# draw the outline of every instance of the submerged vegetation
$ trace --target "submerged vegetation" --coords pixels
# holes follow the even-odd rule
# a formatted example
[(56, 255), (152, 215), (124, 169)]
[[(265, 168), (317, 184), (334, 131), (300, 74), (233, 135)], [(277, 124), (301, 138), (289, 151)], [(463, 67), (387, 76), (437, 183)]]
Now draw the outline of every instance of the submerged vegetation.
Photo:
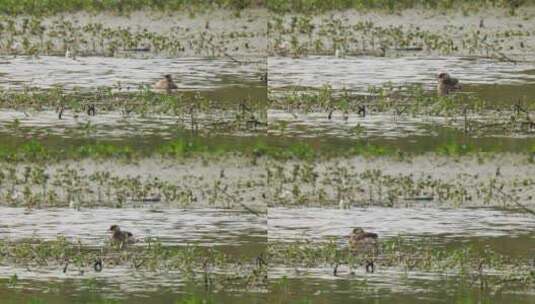
[[(36, 239), (17, 242), (4, 240), (0, 241), (0, 263), (29, 269), (42, 267), (54, 272), (75, 273), (82, 276), (87, 273), (113, 271), (113, 268), (120, 267), (126, 268), (130, 271), (166, 272), (179, 271), (181, 281), (188, 281), (213, 290), (222, 290), (226, 288), (262, 288), (267, 281), (267, 264), (262, 255), (252, 259), (248, 257), (230, 256), (216, 249), (194, 246), (169, 247), (164, 245), (156, 239), (147, 239), (144, 246), (136, 245), (133, 249), (120, 250), (110, 245), (105, 245), (98, 248), (84, 246), (81, 242), (71, 242), (60, 235), (55, 241), (44, 241)], [(10, 285), (16, 285), (16, 279), (12, 279)]]
[[(456, 94), (445, 96), (438, 96), (425, 90), (423, 86), (419, 85), (397, 88), (391, 86), (379, 87), (370, 87), (365, 95), (355, 95), (346, 90), (338, 91), (333, 90), (328, 84), (316, 91), (310, 92), (291, 91), (280, 96), (270, 98), (270, 108), (288, 111), (294, 115), (311, 112), (323, 112), (330, 120), (334, 114), (341, 117), (347, 122), (349, 115), (357, 115), (361, 117), (380, 114), (390, 115), (392, 120), (396, 121), (408, 117), (419, 117), (424, 119), (435, 118), (440, 118), (443, 125), (453, 127), (467, 134), (473, 135), (504, 134), (532, 134), (535, 130), (535, 123), (532, 119), (532, 114), (535, 109), (535, 102), (529, 99), (497, 102), (491, 102), (472, 94)], [(354, 129), (357, 134), (359, 129)]]
[[(346, 12), (330, 12), (319, 16), (314, 12), (275, 15), (268, 23), (269, 34), (269, 51), (271, 55), (299, 57), (311, 55), (362, 56), (392, 57), (408, 55), (454, 55), (481, 58), (489, 58), (512, 62), (523, 60), (531, 51), (533, 28), (523, 24), (530, 16), (515, 17), (518, 23), (516, 27), (502, 25), (500, 19), (495, 19), (482, 13), (479, 19), (476, 12), (474, 19), (478, 19), (477, 23), (471, 21), (458, 25), (455, 18), (443, 18), (438, 9), (434, 18), (426, 17), (437, 22), (429, 23), (415, 22), (416, 13), (380, 18), (370, 12), (367, 16), (365, 11), (357, 10)], [(429, 3), (448, 3), (454, 7), (464, 7), (458, 3), (467, 1), (425, 1)], [(490, 23), (495, 23), (496, 26), (485, 26), (485, 20)], [(389, 1), (394, 5), (404, 1)], [(318, 3), (327, 4), (331, 1), (319, 1)], [(362, 3), (373, 3), (376, 1), (362, 1)], [(352, 1), (341, 1), (350, 5)], [(421, 14), (428, 14), (424, 9)]]
[[(39, 208), (56, 207), (70, 207), (74, 209), (104, 207), (156, 207), (195, 208), (204, 207), (234, 209), (244, 209), (258, 216), (262, 216), (260, 209), (265, 209), (263, 186), (265, 182), (260, 168), (248, 167), (242, 169), (222, 168), (212, 173), (189, 171), (203, 167), (202, 162), (195, 161), (191, 164), (174, 164), (170, 162), (152, 163), (147, 159), (144, 165), (132, 165), (130, 169), (136, 169), (137, 174), (124, 174), (117, 170), (126, 170), (127, 166), (110, 167), (112, 163), (104, 164), (106, 169), (101, 169), (98, 164), (87, 163), (87, 167), (78, 165), (60, 164), (55, 166), (31, 165), (20, 167), (4, 164), (0, 174), (0, 204), (6, 204), (13, 207)], [(203, 165), (213, 169), (224, 162), (213, 164), (207, 163)]]
[(402, 9), (414, 8), (435, 9), (452, 9), (462, 7), (477, 9), (484, 7), (503, 7), (511, 9), (512, 12), (522, 4), (522, 1), (502, 0), (407, 0), (294, 0), (290, 1), (278, 0), (269, 0), (266, 5), (272, 10), (279, 12), (320, 12), (332, 10), (341, 10), (354, 9), (358, 10), (375, 9), (389, 10), (393, 12)]
[(20, 91), (6, 90), (0, 90), (0, 106), (3, 108), (37, 110), (56, 109), (60, 107), (65, 107), (79, 113), (87, 111), (87, 106), (95, 104), (96, 110), (111, 111), (120, 111), (124, 114), (140, 114), (147, 115), (151, 113), (179, 115), (190, 112), (193, 106), (197, 111), (216, 110), (239, 110), (244, 112), (265, 111), (265, 101), (252, 98), (244, 100), (216, 99), (200, 92), (190, 92), (166, 94), (153, 91), (148, 85), (142, 85), (134, 88), (130, 87), (124, 88), (119, 84), (112, 87), (103, 87), (88, 91), (84, 91), (79, 88), (68, 90), (62, 87), (46, 90), (31, 88), (26, 88)]
[[(461, 170), (448, 170), (435, 165), (430, 168), (431, 172), (412, 166), (412, 162), (428, 163), (454, 161), (450, 158), (428, 158), (423, 157), (408, 161), (406, 165), (396, 165), (395, 159), (391, 162), (393, 169), (380, 161), (369, 161), (363, 169), (364, 162), (347, 160), (343, 161), (337, 160), (315, 164), (311, 162), (283, 164), (271, 163), (267, 169), (268, 185), (270, 190), (268, 200), (269, 206), (292, 206), (296, 207), (311, 206), (348, 208), (377, 206), (396, 207), (419, 206), (448, 206), (452, 207), (489, 206), (515, 208), (531, 211), (525, 208), (524, 204), (533, 205), (533, 197), (531, 187), (535, 182), (529, 175), (521, 174), (503, 176), (498, 165), (494, 174), (482, 174), (482, 169), (493, 165), (473, 164), (476, 160), (459, 159), (458, 162), (470, 167), (475, 173), (468, 173)], [(399, 172), (404, 167), (413, 169), (406, 173)]]
[[(443, 248), (421, 242), (411, 242), (399, 237), (383, 242), (378, 255), (373, 259), (378, 271), (394, 267), (399, 272), (422, 271), (446, 275), (458, 275), (460, 279), (470, 281), (481, 286), (481, 290), (490, 290), (496, 292), (505, 288), (529, 289), (534, 287), (535, 281), (535, 272), (532, 263), (529, 259), (521, 258), (517, 259), (499, 254), (487, 248), (466, 247), (458, 248)], [(308, 269), (319, 268), (336, 276), (351, 277), (357, 272), (364, 272), (363, 265), (368, 258), (353, 254), (346, 248), (341, 248), (334, 242), (324, 243), (270, 244), (268, 251), (271, 264), (279, 265), (304, 271)], [(349, 270), (342, 271), (340, 265), (349, 266)]]
[[(267, 302), (310, 303), (326, 289), (343, 285), (342, 303), (350, 292), (369, 303), (390, 287), (384, 275), (393, 281), (430, 280), (418, 288), (436, 291), (443, 288), (435, 279), (448, 279), (486, 295), (532, 294), (535, 289), (535, 261), (525, 241), (532, 239), (529, 216), (535, 215), (535, 139), (534, 102), (528, 97), (495, 102), (465, 91), (438, 97), (424, 85), (370, 87), (366, 92), (334, 89), (330, 86), (269, 88), (266, 51), (275, 56), (335, 55), (339, 63), (346, 56), (458, 55), (516, 63), (532, 51), (531, 5), (509, 0), (322, 0), (204, 0), (60, 1), (0, 0), (0, 64), (15, 68), (31, 62), (29, 69), (53, 62), (48, 56), (62, 56), (58, 62), (67, 66), (75, 60), (81, 70), (91, 59), (82, 56), (124, 56), (140, 60), (139, 77), (131, 83), (93, 89), (91, 80), (73, 88), (45, 82), (49, 89), (21, 86), (33, 80), (8, 76), (0, 95), (0, 207), (20, 216), (16, 221), (6, 221), (0, 245), (0, 294), (20, 296), (18, 302), (55, 303), (48, 295), (61, 296), (74, 302), (131, 303), (130, 296), (179, 304), (242, 302)], [(372, 257), (347, 248), (342, 237), (305, 237), (308, 225), (318, 227), (320, 219), (306, 217), (316, 212), (328, 215), (328, 225), (348, 227), (354, 223), (334, 223), (330, 212), (340, 213), (344, 219), (361, 219), (374, 212), (381, 218), (393, 208), (432, 209), (415, 222), (437, 221), (449, 228), (448, 208), (465, 208), (460, 220), (476, 219), (472, 208), (489, 208), (489, 222), (497, 212), (505, 219), (485, 226), (529, 219), (498, 231), (520, 237), (495, 246), (503, 239), (485, 231), (464, 231), (451, 242), (438, 235), (436, 239), (407, 226), (407, 236), (380, 237)], [(175, 91), (158, 92), (139, 82), (152, 77), (144, 74), (149, 68), (171, 74), (179, 85)], [(102, 213), (97, 221), (128, 228), (147, 220), (134, 233), (117, 236), (120, 246), (104, 238), (105, 229), (92, 217)], [(395, 137), (367, 135), (369, 117), (397, 130)], [(482, 6), (490, 6), (513, 23), (512, 28), (495, 27), (493, 16), (479, 18)], [(412, 118), (434, 124), (414, 136), (396, 128)], [(129, 59), (110, 59), (105, 68), (95, 64), (91, 73), (102, 73), (105, 80), (124, 77), (107, 71)], [(269, 207), (281, 212), (281, 223), (270, 236)], [(158, 57), (181, 58), (187, 63), (162, 60), (154, 69), (149, 60)], [(430, 25), (411, 22), (423, 11), (429, 13)], [(56, 231), (68, 231), (76, 225), (72, 239), (59, 234), (56, 239), (47, 239)], [(43, 213), (52, 218), (41, 223), (29, 222)], [(291, 292), (288, 281), (294, 279), (300, 290)], [(458, 17), (472, 17), (467, 24), (455, 23)], [(336, 132), (348, 129), (351, 135), (341, 139)], [(376, 237), (381, 232), (357, 223)], [(509, 241), (522, 249), (508, 252)], [(307, 294), (305, 285), (314, 285), (314, 292)], [(389, 216), (400, 223), (398, 210)], [(279, 58), (283, 64), (293, 64), (289, 58)], [(392, 24), (379, 19), (390, 15)], [(37, 233), (47, 228), (48, 237)], [(411, 292), (401, 289), (400, 298)], [(329, 125), (324, 135), (321, 124)], [(225, 217), (209, 218), (223, 212)]]
[[(239, 62), (235, 55), (256, 55), (263, 54), (265, 34), (264, 26), (256, 19), (261, 12), (243, 17), (238, 14), (234, 16), (228, 11), (229, 18), (233, 18), (244, 26), (236, 27), (225, 25), (217, 27), (210, 27), (209, 21), (201, 28), (196, 27), (181, 18), (161, 17), (169, 22), (162, 21), (161, 27), (143, 27), (132, 19), (128, 19), (127, 24), (120, 26), (113, 22), (109, 22), (105, 17), (102, 21), (90, 19), (73, 20), (67, 16), (57, 16), (47, 17), (38, 15), (22, 16), (0, 15), (0, 55), (28, 55), (36, 57), (44, 55), (56, 55), (69, 57), (74, 60), (81, 56), (106, 56), (139, 57), (153, 56), (157, 54), (172, 57), (181, 56), (226, 57)], [(143, 12), (146, 16), (140, 18), (152, 18), (151, 12)], [(28, 1), (35, 4), (41, 3), (46, 5), (47, 1)], [(182, 10), (174, 13), (181, 14), (187, 16), (187, 12)], [(112, 1), (110, 3), (128, 3), (131, 1)], [(60, 1), (57, 3), (69, 3), (73, 1)], [(94, 3), (97, 1), (86, 1)], [(169, 1), (175, 3), (181, 2)]]
[[(236, 100), (217, 100), (199, 93), (188, 93), (164, 94), (151, 91), (145, 86), (141, 86), (137, 91), (123, 92), (120, 87), (113, 88), (102, 88), (92, 92), (67, 91), (62, 88), (46, 90), (27, 89), (23, 91), (0, 91), (0, 106), (5, 109), (12, 109), (20, 111), (27, 117), (31, 117), (33, 112), (55, 111), (58, 120), (73, 119), (78, 123), (78, 128), (70, 128), (71, 137), (90, 137), (97, 127), (89, 120), (83, 120), (84, 117), (90, 118), (105, 113), (119, 113), (126, 123), (129, 118), (142, 119), (153, 117), (160, 118), (165, 118), (177, 129), (184, 129), (189, 130), (193, 133), (206, 133), (215, 131), (221, 133), (231, 133), (237, 131), (244, 131), (254, 133), (260, 132), (266, 128), (266, 103), (253, 97)], [(12, 123), (7, 123), (6, 127), (15, 133), (24, 133), (19, 119), (15, 118)]]

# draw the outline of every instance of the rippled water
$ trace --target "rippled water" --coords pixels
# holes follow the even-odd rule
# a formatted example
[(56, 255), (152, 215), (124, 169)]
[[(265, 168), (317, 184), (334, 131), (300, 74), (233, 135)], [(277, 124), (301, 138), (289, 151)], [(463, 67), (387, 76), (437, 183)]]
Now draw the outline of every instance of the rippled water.
[(270, 208), (268, 214), (268, 221), (269, 229), (268, 236), (270, 241), (320, 240), (330, 237), (339, 237), (348, 235), (352, 228), (359, 227), (378, 233), (382, 237), (386, 238), (401, 235), (410, 237), (433, 236), (439, 236), (443, 238), (492, 237), (506, 236), (511, 237), (529, 234), (535, 240), (535, 218), (527, 214), (521, 214), (489, 209), (447, 209), (425, 208), (355, 208), (346, 210), (319, 208), (294, 209), (286, 208)]
[[(35, 59), (28, 57), (5, 57), (0, 57), (0, 87), (17, 90), (26, 87), (49, 88), (58, 85), (68, 89), (76, 87), (89, 90), (103, 86), (108, 87), (120, 84), (122, 88), (129, 90), (137, 90), (140, 85), (150, 85), (167, 73), (172, 75), (180, 91), (200, 90), (210, 99), (216, 101), (229, 101), (237, 103), (249, 97), (265, 99), (265, 91), (259, 78), (265, 71), (265, 65), (261, 61), (241, 64), (226, 59), (182, 58), (176, 59), (158, 58), (154, 59), (95, 57), (80, 57), (75, 60), (61, 57), (45, 56)], [(58, 135), (69, 138), (82, 136), (101, 137), (121, 137), (135, 135), (151, 136), (156, 135), (161, 138), (169, 138), (175, 135), (178, 128), (191, 129), (190, 121), (171, 116), (159, 115), (125, 117), (120, 112), (100, 112), (97, 107), (97, 116), (87, 117), (83, 112), (78, 118), (72, 111), (66, 110), (61, 121), (55, 111), (19, 111), (8, 109), (0, 109), (0, 131), (10, 132), (9, 126), (16, 118), (27, 135)], [(236, 114), (231, 111), (213, 111), (209, 114), (200, 113), (196, 115), (196, 129), (213, 129), (212, 123), (233, 122)], [(255, 130), (234, 131), (233, 135), (247, 135), (257, 132)]]
[[(180, 129), (191, 130), (191, 123), (188, 118), (165, 115), (154, 115), (144, 116), (134, 115), (126, 116), (119, 112), (115, 111), (100, 112), (93, 116), (89, 116), (84, 113), (75, 113), (66, 109), (63, 115), (62, 120), (58, 119), (58, 114), (54, 111), (50, 110), (35, 112), (26, 112), (8, 109), (1, 109), (0, 114), (0, 132), (13, 133), (13, 122), (17, 121), (17, 129), (23, 131), (26, 137), (45, 137), (49, 135), (56, 135), (68, 138), (90, 137), (113, 138), (132, 136), (155, 136), (159, 138), (174, 138)], [(196, 129), (217, 129), (214, 121), (230, 123), (234, 121), (236, 115), (230, 112), (216, 111), (212, 114), (199, 113), (196, 117)], [(244, 129), (232, 131), (232, 135), (245, 136), (261, 131), (261, 127)], [(219, 130), (219, 134), (225, 132)]]
[[(0, 284), (0, 296), (2, 303), (33, 303), (32, 299), (39, 299), (38, 303), (89, 303), (115, 303), (116, 299), (120, 303), (192, 303), (179, 301), (176, 299), (200, 299), (206, 296), (210, 298), (218, 298), (217, 303), (265, 303), (266, 291), (262, 289), (221, 289), (207, 294), (204, 287), (196, 286), (181, 273), (177, 271), (154, 272), (138, 271), (128, 266), (117, 266), (106, 268), (101, 272), (88, 271), (82, 274), (74, 266), (64, 274), (61, 267), (57, 268), (43, 266), (38, 269), (4, 266), (0, 266), (0, 274), (17, 275), (17, 283), (13, 286), (6, 284)], [(10, 302), (2, 302), (8, 298)]]
[(397, 58), (385, 57), (353, 57), (341, 58), (322, 56), (312, 56), (298, 59), (279, 57), (272, 57), (268, 58), (269, 82), (269, 87), (276, 92), (282, 88), (294, 86), (313, 88), (319, 88), (328, 83), (334, 89), (345, 89), (365, 93), (370, 86), (383, 86), (389, 84), (396, 86), (412, 84), (423, 84), (428, 88), (435, 88), (437, 72), (446, 71), (466, 85), (518, 85), (535, 84), (535, 78), (534, 67), (532, 63), (520, 63), (500, 62), (488, 59), (470, 59), (459, 57), (403, 57)]
[(261, 61), (251, 63), (241, 64), (226, 59), (180, 58), (167, 59), (163, 58), (139, 59), (135, 58), (93, 57), (80, 57), (75, 60), (62, 57), (44, 56), (36, 59), (29, 57), (18, 57), (14, 58), (3, 56), (0, 60), (0, 87), (14, 89), (19, 89), (27, 86), (31, 87), (48, 88), (59, 85), (68, 88), (81, 87), (79, 88), (110, 87), (120, 83), (123, 88), (130, 89), (136, 89), (141, 85), (150, 85), (167, 74), (171, 74), (180, 90), (203, 90), (216, 88), (229, 85), (240, 85), (244, 82), (259, 81), (260, 75), (265, 72), (265, 64)]
[(59, 234), (74, 239), (80, 239), (83, 244), (96, 246), (102, 245), (109, 236), (108, 230), (111, 224), (117, 224), (125, 230), (132, 232), (138, 240), (142, 241), (146, 237), (152, 237), (160, 239), (165, 245), (176, 245), (197, 244), (205, 246), (244, 246), (265, 243), (266, 239), (266, 219), (242, 212), (211, 209), (188, 210), (182, 209), (166, 209), (155, 211), (143, 208), (135, 209), (122, 208), (118, 209), (110, 209), (104, 208), (75, 210), (62, 208), (34, 209), (30, 211), (20, 208), (0, 207), (0, 238), (14, 240), (35, 237), (42, 239), (55, 239)]
[[(268, 59), (270, 93), (272, 97), (298, 92), (310, 92), (318, 89), (327, 84), (331, 86), (335, 94), (340, 93), (343, 88), (354, 94), (368, 94), (369, 86), (405, 86), (413, 84), (422, 84), (427, 90), (435, 91), (436, 76), (439, 71), (447, 71), (453, 76), (461, 80), (463, 93), (475, 94), (492, 104), (502, 104), (507, 107), (511, 103), (535, 97), (535, 70), (532, 63), (514, 63), (485, 59), (471, 59), (459, 57), (402, 57), (398, 58), (386, 57), (354, 57), (340, 58), (324, 56), (313, 56), (298, 59), (278, 57), (273, 57)], [(417, 117), (406, 115), (400, 117), (371, 113), (363, 118), (351, 112), (345, 120), (341, 111), (334, 111), (332, 119), (328, 119), (328, 112), (304, 113), (291, 113), (279, 110), (269, 110), (269, 134), (306, 137), (383, 138), (402, 138), (410, 136), (424, 136), (429, 141), (433, 141), (438, 132), (464, 131), (464, 124), (462, 119), (457, 123), (446, 125), (443, 117)], [(533, 132), (498, 133), (494, 130), (487, 134), (468, 134), (472, 137), (492, 136), (519, 137), (533, 137)], [(285, 126), (282, 132), (280, 127), (281, 123)], [(472, 120), (478, 118), (471, 115)]]
[(409, 271), (384, 271), (380, 273), (356, 275), (350, 281), (345, 277), (332, 277), (332, 269), (314, 269), (307, 273), (299, 272), (300, 278), (295, 278), (290, 274), (288, 279), (281, 277), (277, 272), (291, 273), (296, 269), (279, 269), (270, 274), (273, 278), (273, 287), (275, 295), (272, 300), (277, 303), (298, 303), (306, 298), (312, 303), (396, 303), (410, 304), (419, 303), (425, 304), (434, 303), (506, 303), (531, 304), (535, 299), (535, 293), (516, 293), (504, 289), (499, 292), (486, 292), (481, 290), (477, 282), (472, 284), (460, 282), (455, 276), (450, 276)]
[[(440, 124), (438, 124), (442, 119), (424, 119), (417, 117), (405, 116), (401, 119), (397, 119), (391, 115), (368, 115), (364, 118), (357, 114), (349, 114), (346, 121), (343, 118), (343, 113), (339, 111), (334, 112), (330, 120), (327, 112), (317, 112), (293, 114), (285, 111), (277, 110), (268, 110), (268, 122), (269, 126), (268, 133), (275, 135), (289, 135), (303, 137), (316, 137), (320, 136), (331, 137), (356, 137), (360, 138), (371, 137), (396, 138), (418, 135), (429, 135), (430, 131), (428, 127)], [(281, 129), (281, 121), (285, 126)]]
[[(266, 218), (235, 211), (211, 209), (197, 209), (193, 210), (175, 209), (152, 210), (144, 208), (133, 209), (129, 208), (113, 209), (104, 208), (75, 210), (63, 208), (56, 208), (25, 210), (21, 208), (1, 207), (0, 212), (0, 238), (15, 241), (30, 238), (38, 238), (42, 240), (54, 240), (59, 235), (64, 236), (73, 241), (79, 240), (86, 246), (102, 246), (109, 237), (108, 229), (111, 224), (118, 224), (123, 229), (133, 233), (137, 241), (136, 246), (146, 246), (143, 239), (147, 237), (156, 238), (168, 246), (179, 246), (196, 245), (221, 248), (228, 253), (236, 252), (241, 256), (251, 256), (251, 262), (264, 249), (267, 239), (266, 235), (267, 227)], [(62, 303), (66, 300), (76, 298), (85, 299), (96, 296), (86, 290), (98, 286), (98, 295), (127, 299), (133, 303), (146, 303), (142, 299), (148, 297), (168, 301), (189, 290), (187, 286), (191, 285), (191, 280), (183, 278), (184, 274), (178, 271), (139, 271), (129, 265), (107, 267), (101, 272), (88, 271), (81, 273), (74, 265), (64, 274), (62, 266), (54, 266), (24, 267), (8, 265), (0, 265), (0, 278), (10, 278), (13, 274), (17, 275), (18, 281), (15, 288), (24, 289), (28, 294), (35, 293), (40, 298), (46, 298), (49, 290), (59, 290), (60, 299), (50, 299), (51, 303)], [(228, 295), (240, 295), (240, 290), (231, 290)], [(264, 293), (260, 290), (248, 290), (248, 294)], [(6, 291), (10, 298), (14, 297), (12, 289)], [(4, 292), (2, 284), (0, 290), (0, 298)], [(226, 270), (214, 270), (223, 274)], [(71, 287), (63, 290), (66, 285)], [(221, 294), (221, 299), (227, 297)]]
[[(464, 247), (469, 245), (486, 247), (487, 246), (509, 256), (531, 257), (535, 252), (532, 245), (535, 241), (535, 218), (529, 215), (489, 209), (388, 208), (355, 208), (346, 210), (322, 208), (270, 208), (268, 212), (268, 238), (270, 242), (299, 242), (306, 241), (319, 242), (334, 238), (343, 246), (347, 241), (344, 237), (356, 226), (379, 234), (379, 241), (397, 236), (415, 240), (426, 239), (439, 246), (449, 246)], [(479, 289), (479, 285), (460, 280), (455, 273), (441, 273), (413, 271), (402, 268), (378, 266), (375, 273), (366, 273), (363, 268), (350, 268), (346, 265), (341, 265), (338, 269), (338, 276), (333, 276), (332, 264), (315, 267), (289, 267), (282, 265), (274, 265), (270, 267), (269, 276), (276, 295), (281, 298), (281, 303), (295, 301), (304, 298), (312, 299), (313, 303), (369, 303), (376, 299), (386, 303), (484, 303), (499, 299), (501, 303), (531, 303), (535, 298), (535, 293), (532, 289), (519, 292), (510, 292), (506, 290), (497, 295)], [(491, 271), (486, 271), (487, 276), (499, 274)]]

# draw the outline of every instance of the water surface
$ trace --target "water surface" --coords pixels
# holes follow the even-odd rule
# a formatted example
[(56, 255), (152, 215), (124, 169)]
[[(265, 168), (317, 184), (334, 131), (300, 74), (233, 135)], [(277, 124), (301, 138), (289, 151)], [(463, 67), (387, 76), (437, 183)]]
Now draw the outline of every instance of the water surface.
[(297, 59), (281, 57), (272, 57), (268, 58), (269, 86), (274, 94), (283, 93), (285, 88), (298, 87), (318, 89), (327, 84), (336, 90), (346, 89), (359, 94), (367, 94), (369, 86), (380, 87), (388, 85), (396, 86), (405, 86), (413, 84), (422, 84), (429, 89), (434, 89), (436, 82), (436, 75), (444, 70), (460, 80), (463, 85), (468, 87), (467, 91), (482, 90), (482, 88), (503, 87), (511, 87), (515, 90), (508, 90), (508, 97), (512, 98), (520, 94), (528, 94), (535, 97), (535, 75), (533, 63), (518, 63), (504, 62), (488, 59), (478, 59), (458, 57), (354, 57), (338, 58), (330, 56), (311, 56)]
[(248, 63), (239, 63), (226, 59), (184, 58), (126, 58), (104, 57), (80, 57), (75, 60), (68, 58), (53, 56), (45, 56), (34, 58), (25, 56), (15, 57), (0, 56), (0, 77), (0, 87), (7, 89), (21, 89), (25, 87), (50, 88), (60, 86), (69, 89), (76, 87), (88, 89), (99, 87), (108, 87), (120, 85), (124, 90), (136, 90), (142, 85), (151, 85), (166, 74), (171, 74), (180, 90), (208, 90), (230, 85), (239, 85), (243, 86), (247, 83), (255, 82), (261, 86), (260, 77), (265, 71), (265, 64), (261, 60)]
[(53, 208), (28, 210), (21, 208), (0, 207), (1, 216), (0, 235), (1, 239), (19, 240), (33, 237), (45, 240), (56, 239), (59, 234), (72, 240), (77, 239), (81, 240), (84, 245), (95, 246), (103, 245), (109, 236), (108, 230), (111, 224), (117, 224), (124, 229), (132, 232), (142, 245), (146, 237), (157, 238), (165, 245), (181, 246), (191, 244), (206, 246), (248, 247), (263, 246), (266, 240), (267, 227), (265, 218), (242, 212), (228, 210), (208, 209), (159, 209), (135, 208), (97, 208), (76, 210), (67, 208)]

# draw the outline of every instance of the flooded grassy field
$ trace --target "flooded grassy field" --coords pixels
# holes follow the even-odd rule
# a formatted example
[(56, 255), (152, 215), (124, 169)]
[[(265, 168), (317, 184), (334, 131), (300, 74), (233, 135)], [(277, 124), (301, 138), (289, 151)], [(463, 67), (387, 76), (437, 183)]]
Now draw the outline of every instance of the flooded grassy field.
[[(267, 130), (267, 101), (264, 8), (253, 6), (244, 10), (201, 3), (194, 11), (143, 10), (119, 7), (94, 11), (63, 12), (59, 14), (3, 15), (0, 21), (1, 81), (0, 132), (3, 160), (0, 186), (2, 211), (1, 229), (0, 294), (5, 303), (146, 303), (148, 298), (160, 303), (266, 303), (267, 291), (267, 221), (263, 190), (263, 161), (254, 149)], [(116, 225), (135, 236), (132, 240), (118, 242), (110, 237), (110, 225)], [(178, 89), (156, 89), (153, 84), (168, 74)]]
[[(529, 303), (535, 300), (533, 280), (535, 249), (531, 176), (532, 118), (534, 92), (532, 47), (532, 7), (479, 9), (460, 3), (458, 9), (435, 10), (413, 7), (392, 12), (375, 8), (357, 9), (371, 4), (367, 2), (330, 2), (336, 8), (355, 5), (347, 10), (330, 10), (319, 3), (295, 5), (274, 1), (271, 5), (279, 12), (269, 21), (268, 94), (268, 135), (271, 144), (293, 151), (298, 157), (280, 161), (269, 168), (268, 227), (269, 277), (275, 303)], [(378, 247), (371, 257), (351, 244), (351, 232), (356, 226), (375, 236)], [(453, 94), (437, 94), (437, 74), (445, 72), (459, 80), (461, 89)], [(411, 5), (401, 1), (393, 5)]]
[[(433, 4), (421, 0), (383, 1), (200, 1), (194, 4), (184, 1), (50, 1), (46, 5), (24, 0), (0, 4), (0, 303), (531, 303), (535, 301), (535, 129), (534, 8), (531, 3), (438, 1)], [(446, 72), (459, 82), (444, 91), (439, 85)]]

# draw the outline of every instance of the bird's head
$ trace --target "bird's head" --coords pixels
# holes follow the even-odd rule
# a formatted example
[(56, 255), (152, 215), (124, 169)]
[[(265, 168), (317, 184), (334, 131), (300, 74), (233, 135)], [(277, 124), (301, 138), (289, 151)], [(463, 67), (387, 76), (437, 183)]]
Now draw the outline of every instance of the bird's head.
[(450, 78), (449, 74), (445, 72), (442, 72), (437, 75), (437, 79), (440, 81), (442, 81), (446, 80)]
[(113, 232), (120, 231), (120, 229), (118, 225), (111, 225), (109, 229), (109, 231)]
[(364, 233), (364, 230), (363, 229), (359, 227), (355, 227), (352, 231), (353, 235), (354, 233), (355, 235)]

